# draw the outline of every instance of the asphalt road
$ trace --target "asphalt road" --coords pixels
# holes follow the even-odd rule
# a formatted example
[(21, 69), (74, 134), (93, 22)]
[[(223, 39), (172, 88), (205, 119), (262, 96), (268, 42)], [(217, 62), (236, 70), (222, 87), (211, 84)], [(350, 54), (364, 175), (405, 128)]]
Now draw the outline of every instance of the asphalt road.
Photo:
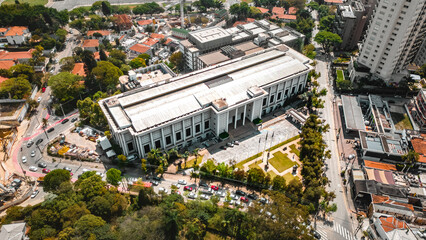
[[(95, 2), (98, 0), (65, 0), (63, 1), (50, 2), (45, 6), (47, 7), (51, 7), (56, 9), (60, 11), (65, 9), (70, 10), (77, 7), (84, 6), (90, 6)], [(109, 0), (110, 4), (115, 5), (122, 5), (137, 4), (141, 4), (151, 2), (170, 2), (172, 1), (156, 0), (139, 0), (141, 1), (133, 0)]]

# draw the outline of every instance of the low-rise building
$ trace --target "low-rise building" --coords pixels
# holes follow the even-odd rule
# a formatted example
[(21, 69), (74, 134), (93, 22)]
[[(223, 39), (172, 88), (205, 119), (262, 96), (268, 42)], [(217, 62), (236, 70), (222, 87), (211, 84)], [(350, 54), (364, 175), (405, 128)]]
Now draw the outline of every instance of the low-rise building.
[(85, 51), (86, 50), (93, 52), (97, 52), (99, 49), (99, 40), (97, 39), (87, 39), (83, 41), (82, 47)]
[(383, 161), (393, 163), (401, 163), (402, 159), (402, 155), (406, 154), (408, 150), (408, 143), (403, 139), (393, 138), (388, 135), (381, 133), (373, 132), (359, 131), (361, 155), (364, 160)]
[(121, 34), (119, 35), (128, 34), (132, 32), (133, 32), (133, 24), (131, 20), (130, 16), (129, 16), (125, 14), (122, 14), (118, 15), (114, 15), (115, 21), (115, 22), (118, 32)]
[(7, 31), (4, 35), (6, 38), (9, 45), (21, 45), (25, 43), (31, 38), (31, 34), (28, 28), (29, 27), (19, 26), (12, 26), (14, 27), (9, 27), (8, 26)]
[(141, 87), (145, 87), (167, 81), (172, 78), (177, 76), (165, 63), (161, 63), (159, 64), (155, 64), (129, 71), (128, 75), (124, 75), (119, 78), (120, 85), (121, 87), (121, 91), (124, 92), (137, 88)]
[(189, 31), (184, 29), (178, 28), (172, 28), (172, 36), (180, 39), (187, 39), (188, 37)]
[(408, 106), (409, 111), (412, 118), (415, 122), (422, 132), (426, 132), (426, 91), (425, 89), (421, 89), (418, 93), (417, 95), (411, 102)]
[(152, 148), (170, 149), (175, 147), (180, 148), (211, 138), (254, 120), (285, 105), (287, 99), (304, 91), (308, 74), (314, 68), (310, 65), (312, 61), (301, 54), (285, 46), (281, 45), (273, 48), (221, 63), (215, 66), (203, 69), (148, 86), (100, 100), (99, 104), (107, 119), (113, 137), (123, 150), (125, 156), (136, 152), (141, 157), (145, 156)]
[(1, 229), (0, 230), (0, 239), (5, 240), (29, 240), (29, 237), (27, 237), (27, 229), (26, 224), (25, 222), (21, 222), (19, 223), (15, 223), (2, 225)]
[(141, 44), (134, 44), (133, 46), (129, 48), (128, 56), (131, 60), (132, 59), (136, 57), (141, 54), (145, 53), (151, 55), (149, 56), (153, 56), (153, 52), (151, 48), (151, 47), (146, 46)]
[(71, 73), (75, 75), (82, 76), (82, 77), (86, 77), (86, 73), (84, 67), (84, 63), (75, 63), (74, 67)]
[(4, 61), (0, 61), (0, 69), (4, 69), (9, 70), (13, 65), (14, 67), (15, 63), (14, 61), (6, 60)]
[[(107, 30), (90, 30), (88, 31), (87, 32), (87, 37), (90, 39), (97, 39), (101, 40), (105, 39), (109, 41), (111, 41), (111, 32)], [(101, 36), (99, 37), (94, 37), (99, 34)]]
[(159, 46), (159, 40), (154, 38), (149, 38), (147, 39), (143, 42), (141, 44), (149, 47), (154, 51), (159, 48), (160, 44)]
[(27, 51), (16, 52), (12, 52), (1, 50), (0, 51), (0, 61), (9, 61), (9, 65), (10, 63), (10, 61), (14, 61), (16, 63), (27, 63), (32, 57), (32, 52), (36, 50), (35, 49), (31, 49)]
[(324, 4), (329, 5), (340, 5), (344, 3), (344, 1), (342, 0), (324, 0)]
[(418, 239), (409, 227), (407, 223), (392, 216), (386, 215), (374, 218), (374, 223), (368, 227), (368, 231), (371, 235), (373, 239), (392, 240), (400, 239), (409, 240), (416, 240)]

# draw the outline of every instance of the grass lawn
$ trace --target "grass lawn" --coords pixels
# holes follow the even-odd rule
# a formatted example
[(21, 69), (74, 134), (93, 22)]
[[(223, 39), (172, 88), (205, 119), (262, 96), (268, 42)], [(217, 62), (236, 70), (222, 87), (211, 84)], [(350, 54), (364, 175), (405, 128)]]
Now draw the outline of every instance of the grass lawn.
[[(193, 166), (196, 159), (197, 158), (193, 158), (193, 159), (187, 161), (186, 166), (186, 168), (191, 168)], [(199, 155), (197, 159), (197, 163), (196, 163), (197, 165), (201, 164), (203, 157), (203, 155)], [(181, 166), (184, 168), (185, 164), (184, 165), (184, 161), (183, 161)]]
[(205, 240), (220, 240), (223, 239), (219, 236), (213, 233), (207, 231), (205, 236), (204, 239)]
[[(31, 5), (44, 5), (48, 3), (48, 0), (19, 0), (20, 3), (29, 3)], [(15, 0), (3, 0), (5, 1), (1, 4), (15, 4)]]
[(337, 78), (338, 81), (342, 81), (345, 80), (344, 75), (344, 74), (343, 70), (336, 70)]
[(274, 172), (271, 170), (267, 172), (270, 176), (271, 177), (271, 181), (272, 180), (278, 175), (274, 173), (276, 172)]
[(286, 181), (286, 183), (288, 183), (292, 180), (295, 179), (299, 180), (299, 177), (298, 176), (294, 176), (290, 173), (288, 173), (283, 176)]
[(292, 149), (289, 151), (295, 154), (299, 157), (300, 156), (300, 152), (297, 148), (295, 144), (291, 144), (293, 145), (290, 145), (290, 149)]
[(391, 112), (391, 117), (393, 122), (394, 122), (396, 130), (401, 130), (408, 129), (412, 130), (413, 128), (408, 116), (406, 113), (403, 114), (395, 112)]
[(259, 160), (257, 161), (256, 161), (248, 166), (250, 168), (248, 169), (256, 168), (261, 169), (261, 168), (258, 164), (262, 162), (263, 161)]
[(290, 157), (289, 159), (287, 155), (288, 154), (284, 154), (281, 152), (277, 152), (273, 154), (275, 156), (269, 160), (269, 161), (274, 168), (279, 172), (282, 172), (290, 168), (295, 165), (295, 162), (291, 161)]
[(254, 1), (252, 0), (241, 0), (244, 2), (248, 3), (252, 3)]

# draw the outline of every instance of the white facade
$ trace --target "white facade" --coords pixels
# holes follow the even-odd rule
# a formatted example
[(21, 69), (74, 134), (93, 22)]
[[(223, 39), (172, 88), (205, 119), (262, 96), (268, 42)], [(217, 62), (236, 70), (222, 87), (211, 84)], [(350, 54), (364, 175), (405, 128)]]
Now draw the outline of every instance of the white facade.
[(311, 60), (299, 53), (282, 45), (254, 54), (236, 59), (168, 80), (163, 83), (157, 83), (144, 89), (132, 91), (101, 100), (100, 105), (107, 118), (112, 134), (123, 150), (124, 154), (138, 153), (142, 158), (153, 148), (169, 149), (175, 147), (179, 148), (217, 136), (221, 133), (245, 124), (284, 105), (286, 100), (292, 96), (304, 91), (308, 74), (312, 69)]
[(401, 73), (409, 63), (413, 62), (416, 55), (424, 39), (426, 26), (425, 22), (426, 16), (426, 7), (425, 9), (426, 0), (379, 0), (374, 13), (361, 48), (360, 55), (358, 59), (359, 63), (369, 68), (372, 74), (386, 81), (390, 81), (393, 74)]

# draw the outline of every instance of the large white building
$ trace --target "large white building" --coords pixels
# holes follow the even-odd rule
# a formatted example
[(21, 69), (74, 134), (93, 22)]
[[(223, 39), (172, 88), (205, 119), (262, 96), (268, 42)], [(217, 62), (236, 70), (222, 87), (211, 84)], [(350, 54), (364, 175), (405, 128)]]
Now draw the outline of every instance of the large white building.
[(175, 147), (179, 148), (217, 136), (221, 133), (245, 124), (284, 105), (290, 97), (304, 91), (308, 74), (313, 68), (310, 59), (284, 45), (280, 45), (263, 51), (231, 60), (161, 82), (101, 100), (99, 103), (107, 118), (112, 135), (126, 155), (134, 153), (144, 156), (153, 148), (169, 149)]
[(403, 72), (408, 64), (412, 63), (421, 46), (426, 34), (426, 0), (380, 0), (377, 5), (362, 45), (360, 55), (358, 59), (359, 63), (369, 68), (372, 74), (386, 81), (392, 81), (393, 76)]

